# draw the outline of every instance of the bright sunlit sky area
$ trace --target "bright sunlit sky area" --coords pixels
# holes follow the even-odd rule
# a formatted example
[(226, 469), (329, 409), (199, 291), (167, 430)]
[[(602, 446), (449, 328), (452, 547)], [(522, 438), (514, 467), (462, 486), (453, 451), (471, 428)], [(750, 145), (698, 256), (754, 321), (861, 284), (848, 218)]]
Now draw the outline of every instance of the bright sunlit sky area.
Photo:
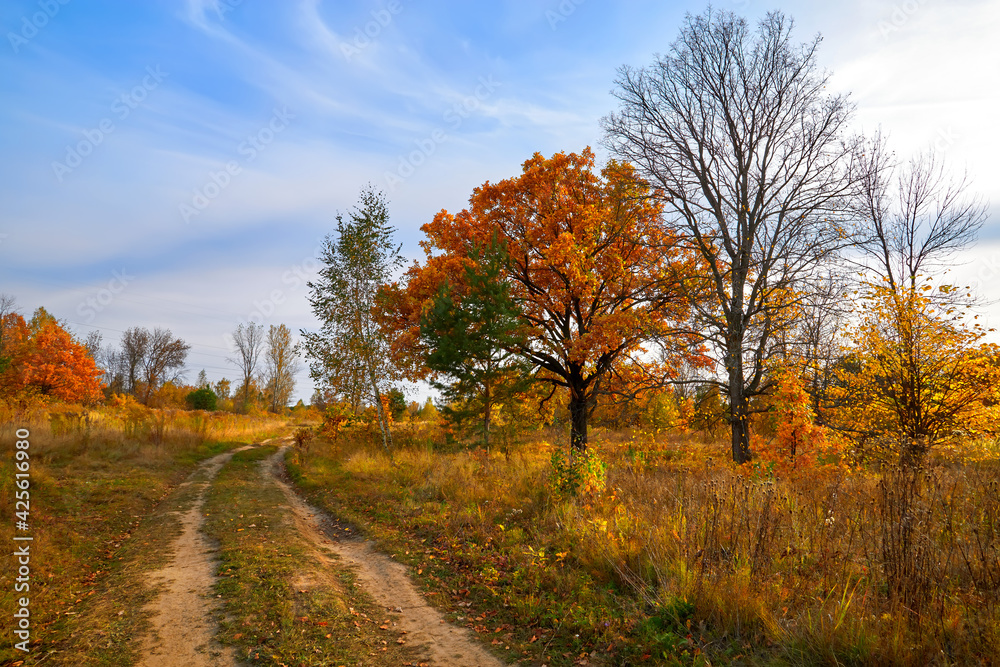
[[(211, 380), (239, 375), (228, 361), (230, 331), (246, 320), (315, 330), (304, 283), (315, 274), (318, 243), (368, 182), (384, 190), (407, 259), (422, 259), (420, 227), (440, 209), (461, 210), (475, 186), (513, 176), (529, 156), (594, 147), (602, 160), (600, 119), (616, 107), (610, 92), (620, 65), (647, 66), (675, 40), (685, 13), (703, 13), (705, 3), (676, 1), (516, 0), (477, 3), (389, 1), (151, 0), (140, 2), (6, 0), (0, 7), (0, 151), (0, 292), (12, 294), (25, 315), (42, 305), (82, 337), (96, 328), (110, 345), (130, 326), (165, 327), (192, 345), (185, 378), (191, 382), (203, 367)], [(1000, 301), (1000, 142), (997, 121), (1000, 91), (1000, 2), (951, 0), (845, 0), (838, 2), (737, 0), (714, 5), (756, 19), (775, 8), (794, 18), (799, 42), (823, 34), (818, 62), (832, 73), (830, 92), (850, 92), (858, 132), (882, 129), (900, 158), (934, 146), (957, 178), (967, 172), (972, 190), (989, 202), (990, 215), (977, 244), (958, 259), (953, 275)], [(294, 397), (309, 400), (313, 388), (303, 370)], [(985, 308), (991, 325), (1000, 325), (1000, 303)]]

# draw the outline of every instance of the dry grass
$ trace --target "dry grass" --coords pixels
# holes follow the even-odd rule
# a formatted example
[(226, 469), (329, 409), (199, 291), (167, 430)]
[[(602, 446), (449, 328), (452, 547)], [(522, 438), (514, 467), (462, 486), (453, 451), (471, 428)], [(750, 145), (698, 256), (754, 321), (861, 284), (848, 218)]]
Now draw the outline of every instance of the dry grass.
[(852, 470), (833, 465), (778, 480), (753, 467), (740, 469), (725, 460), (725, 446), (681, 435), (597, 432), (593, 448), (606, 465), (606, 481), (570, 500), (561, 500), (551, 475), (551, 441), (563, 442), (562, 433), (549, 433), (508, 458), (480, 451), (440, 453), (423, 444), (386, 454), (343, 438), (334, 446), (316, 443), (300, 469), (306, 488), (329, 507), (364, 521), (394, 549), (417, 537), (474, 554), (462, 560), (462, 569), (473, 567), (484, 605), (508, 604), (521, 622), (555, 631), (568, 626), (586, 642), (582, 650), (610, 651), (610, 662), (648, 657), (685, 663), (743, 661), (765, 664), (988, 664), (1000, 651), (1000, 493), (997, 488), (1000, 472), (995, 443), (970, 443), (967, 451), (940, 457), (921, 470)]

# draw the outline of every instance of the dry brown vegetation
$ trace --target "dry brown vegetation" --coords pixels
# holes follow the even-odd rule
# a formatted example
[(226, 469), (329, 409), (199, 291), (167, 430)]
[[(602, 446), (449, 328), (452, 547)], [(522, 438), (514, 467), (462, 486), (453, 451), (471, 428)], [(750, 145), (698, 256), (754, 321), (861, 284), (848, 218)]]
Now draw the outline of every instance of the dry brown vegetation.
[[(1000, 538), (998, 531), (1000, 452), (995, 442), (977, 442), (928, 462), (924, 468), (865, 470), (830, 464), (778, 479), (762, 468), (729, 464), (723, 443), (707, 444), (692, 436), (598, 431), (593, 439), (595, 456), (578, 468), (577, 495), (565, 493), (568, 467), (550, 457), (563, 434), (554, 431), (507, 457), (481, 450), (442, 452), (431, 429), (396, 435), (410, 444), (389, 455), (343, 437), (333, 444), (315, 439), (295, 470), (301, 486), (327, 507), (364, 524), (421, 573), (426, 584), (448, 590), (470, 589), (476, 610), (497, 610), (521, 631), (520, 657), (569, 662), (586, 652), (591, 660), (617, 664), (648, 660), (658, 663), (725, 664), (738, 659), (757, 664), (988, 664), (1000, 648)], [(436, 564), (414, 548), (432, 543), (442, 550)], [(531, 636), (558, 639), (542, 656)]]

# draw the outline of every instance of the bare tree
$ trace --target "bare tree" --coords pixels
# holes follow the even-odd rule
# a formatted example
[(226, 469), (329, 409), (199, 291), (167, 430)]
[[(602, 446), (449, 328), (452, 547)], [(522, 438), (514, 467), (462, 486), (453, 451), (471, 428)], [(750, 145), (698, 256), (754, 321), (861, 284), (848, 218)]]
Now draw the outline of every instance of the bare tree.
[(792, 22), (776, 11), (762, 19), (755, 34), (750, 31), (745, 20), (727, 12), (708, 11), (700, 16), (688, 16), (678, 41), (648, 69), (620, 68), (616, 92), (620, 109), (603, 120), (607, 145), (615, 155), (635, 163), (650, 182), (661, 189), (668, 213), (674, 215), (691, 251), (703, 261), (708, 278), (705, 285), (691, 285), (691, 300), (700, 313), (701, 334), (722, 356), (726, 374), (717, 382), (727, 393), (733, 459), (741, 463), (749, 460), (749, 398), (766, 391), (765, 361), (774, 351), (775, 333), (790, 325), (802, 292), (851, 235), (845, 203), (854, 193), (856, 141), (844, 139), (852, 108), (846, 98), (825, 93), (828, 75), (817, 71), (816, 54), (821, 38), (799, 46), (791, 41)]
[(0, 293), (0, 319), (11, 313), (17, 313), (18, 311), (16, 304), (16, 298), (12, 295), (4, 293)]
[(144, 403), (148, 403), (154, 392), (166, 382), (179, 380), (190, 346), (182, 340), (174, 337), (169, 329), (156, 328), (152, 331), (142, 327), (132, 327), (123, 332), (118, 348), (100, 349), (100, 337), (91, 335), (87, 340), (88, 350), (98, 349), (91, 353), (105, 373), (105, 381), (108, 393), (126, 393), (137, 397)]
[(237, 357), (227, 359), (243, 372), (242, 397), (242, 405), (245, 410), (247, 406), (252, 384), (264, 347), (264, 328), (262, 324), (256, 324), (252, 322), (239, 324), (233, 334), (233, 342)]
[(148, 403), (153, 392), (165, 383), (180, 378), (190, 345), (178, 338), (174, 338), (170, 330), (157, 327), (151, 333), (147, 332), (148, 340), (145, 357), (142, 364), (143, 378), (145, 385), (144, 403)]
[(147, 329), (139, 327), (131, 327), (122, 334), (121, 347), (117, 364), (120, 369), (122, 377), (122, 386), (125, 392), (135, 396), (139, 389), (138, 385), (142, 380), (142, 370), (149, 345), (150, 333)]
[(879, 134), (875, 136), (865, 151), (866, 167), (863, 171), (862, 188), (858, 216), (865, 223), (864, 235), (858, 246), (862, 254), (862, 268), (887, 281), (891, 290), (915, 289), (919, 280), (948, 265), (956, 253), (972, 244), (987, 217), (987, 207), (980, 197), (967, 195), (969, 184), (967, 177), (956, 180), (949, 178), (942, 161), (933, 151), (917, 155), (901, 167), (896, 165), (883, 137)]
[(84, 341), (84, 346), (91, 358), (95, 360), (95, 362), (99, 360), (103, 341), (103, 334), (98, 330), (90, 331)]
[(295, 383), (294, 376), (299, 368), (296, 358), (295, 347), (292, 342), (291, 333), (287, 326), (283, 324), (277, 326), (271, 325), (268, 330), (264, 354), (264, 364), (263, 383), (271, 412), (278, 412), (287, 406), (293, 392)]

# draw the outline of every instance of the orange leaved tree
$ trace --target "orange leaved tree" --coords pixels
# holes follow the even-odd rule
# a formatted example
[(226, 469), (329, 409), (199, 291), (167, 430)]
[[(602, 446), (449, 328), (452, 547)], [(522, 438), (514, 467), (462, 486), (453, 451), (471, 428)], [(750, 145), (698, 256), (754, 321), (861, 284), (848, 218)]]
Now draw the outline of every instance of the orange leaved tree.
[(68, 402), (88, 402), (101, 398), (100, 371), (84, 345), (79, 342), (43, 309), (39, 308), (27, 325), (19, 314), (12, 313), (5, 316), (2, 323), (4, 331), (6, 363), (0, 377), (0, 391), (6, 398), (22, 398), (33, 394)]
[[(687, 317), (688, 305), (681, 297), (680, 282), (693, 276), (693, 264), (678, 251), (672, 231), (663, 222), (660, 208), (647, 184), (627, 165), (613, 161), (597, 172), (593, 152), (588, 148), (581, 154), (558, 153), (549, 159), (537, 153), (523, 164), (522, 175), (475, 188), (468, 208), (455, 215), (443, 210), (424, 226), (426, 263), (414, 265), (406, 275), (406, 287), (387, 290), (384, 305), (392, 327), (404, 331), (397, 353), (420, 357), (418, 326), (421, 311), (444, 282), (461, 285), (466, 266), (474, 263), (472, 250), (499, 241), (509, 255), (501, 279), (509, 282), (524, 334), (515, 352), (533, 365), (537, 379), (568, 389), (572, 447), (586, 449), (588, 420), (599, 394), (612, 390), (626, 391), (661, 383), (670, 376), (673, 359), (697, 357), (697, 346), (680, 336), (671, 336), (677, 322)], [(670, 350), (655, 362), (648, 347), (655, 343)]]

